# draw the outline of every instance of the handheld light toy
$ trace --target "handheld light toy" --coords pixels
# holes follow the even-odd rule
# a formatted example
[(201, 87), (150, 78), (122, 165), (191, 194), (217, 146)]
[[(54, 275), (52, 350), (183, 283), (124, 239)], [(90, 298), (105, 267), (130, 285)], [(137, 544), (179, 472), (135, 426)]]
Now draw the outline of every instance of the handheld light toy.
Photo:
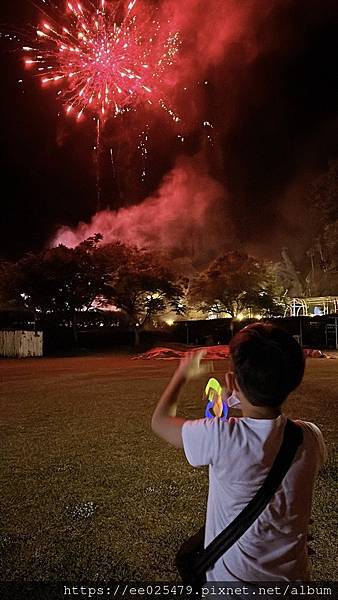
[(205, 412), (205, 418), (213, 418), (218, 417), (222, 421), (226, 421), (228, 417), (229, 408), (240, 404), (240, 402), (234, 393), (230, 397), (226, 398), (226, 392), (216, 378), (211, 378), (207, 383), (204, 394), (207, 401)]

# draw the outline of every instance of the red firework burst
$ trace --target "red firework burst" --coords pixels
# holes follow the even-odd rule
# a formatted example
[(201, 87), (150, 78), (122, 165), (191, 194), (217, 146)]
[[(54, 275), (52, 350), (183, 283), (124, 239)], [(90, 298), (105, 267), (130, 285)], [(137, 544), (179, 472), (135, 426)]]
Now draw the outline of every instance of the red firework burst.
[(102, 120), (111, 116), (116, 116), (128, 110), (136, 109), (138, 105), (146, 103), (150, 104), (157, 103), (170, 114), (175, 121), (180, 120), (165, 100), (163, 80), (164, 75), (173, 62), (179, 46), (179, 33), (162, 33), (161, 27), (152, 14), (146, 14), (144, 4), (136, 11), (137, 0), (131, 0), (127, 5), (115, 0), (101, 0), (95, 5), (88, 0), (85, 6), (75, 1), (67, 2), (65, 14), (44, 20), (37, 30), (37, 38), (35, 47), (24, 46), (26, 67), (35, 67), (43, 86), (54, 84), (58, 87), (57, 94), (61, 99), (67, 113), (74, 113), (79, 120), (84, 112), (89, 112)]

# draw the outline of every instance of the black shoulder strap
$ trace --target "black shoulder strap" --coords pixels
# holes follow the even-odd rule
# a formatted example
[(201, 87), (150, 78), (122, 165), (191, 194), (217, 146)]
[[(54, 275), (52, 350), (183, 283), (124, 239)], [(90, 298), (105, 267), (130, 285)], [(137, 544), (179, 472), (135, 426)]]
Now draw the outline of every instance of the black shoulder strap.
[(204, 550), (198, 558), (195, 564), (195, 570), (201, 574), (213, 566), (216, 561), (243, 535), (263, 511), (281, 484), (294, 459), (298, 446), (302, 443), (303, 437), (302, 429), (293, 422), (288, 419), (285, 426), (283, 441), (269, 473), (261, 488), (257, 492), (254, 497), (242, 511)]

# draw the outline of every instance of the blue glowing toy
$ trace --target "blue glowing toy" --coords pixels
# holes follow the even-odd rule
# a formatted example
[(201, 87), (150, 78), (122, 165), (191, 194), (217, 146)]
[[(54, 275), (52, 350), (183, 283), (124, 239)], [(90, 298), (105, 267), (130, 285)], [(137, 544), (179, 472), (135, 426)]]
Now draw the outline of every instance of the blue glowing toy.
[(229, 408), (235, 406), (239, 407), (240, 402), (234, 392), (230, 397), (226, 397), (226, 392), (216, 378), (210, 378), (207, 384), (204, 392), (207, 402), (205, 413), (205, 418), (218, 418), (222, 421), (226, 421), (228, 417)]

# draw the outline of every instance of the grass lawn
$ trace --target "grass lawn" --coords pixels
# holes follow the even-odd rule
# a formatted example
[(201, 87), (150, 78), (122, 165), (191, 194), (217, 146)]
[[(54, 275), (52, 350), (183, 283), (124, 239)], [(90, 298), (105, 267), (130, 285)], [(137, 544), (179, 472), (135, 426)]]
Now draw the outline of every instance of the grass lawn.
[[(177, 361), (132, 361), (129, 356), (97, 355), (88, 357), (15, 360), (1, 360), (0, 365), (1, 506), (0, 542), (1, 576), (2, 581), (66, 580), (80, 583), (86, 580), (175, 580), (177, 576), (173, 562), (175, 553), (182, 541), (202, 524), (206, 508), (207, 474), (206, 469), (193, 469), (187, 464), (182, 452), (171, 448), (152, 435), (149, 424), (152, 410)], [(314, 530), (316, 555), (313, 560), (314, 580), (335, 579), (335, 487), (334, 446), (336, 430), (335, 405), (338, 374), (338, 360), (308, 359), (305, 382), (288, 401), (287, 411), (291, 416), (316, 422), (324, 433), (330, 454), (330, 460), (320, 473), (314, 501)], [(185, 389), (182, 398), (182, 414), (194, 418), (203, 416), (202, 394), (203, 384), (201, 380)], [(224, 361), (215, 361), (216, 376), (224, 372)]]

